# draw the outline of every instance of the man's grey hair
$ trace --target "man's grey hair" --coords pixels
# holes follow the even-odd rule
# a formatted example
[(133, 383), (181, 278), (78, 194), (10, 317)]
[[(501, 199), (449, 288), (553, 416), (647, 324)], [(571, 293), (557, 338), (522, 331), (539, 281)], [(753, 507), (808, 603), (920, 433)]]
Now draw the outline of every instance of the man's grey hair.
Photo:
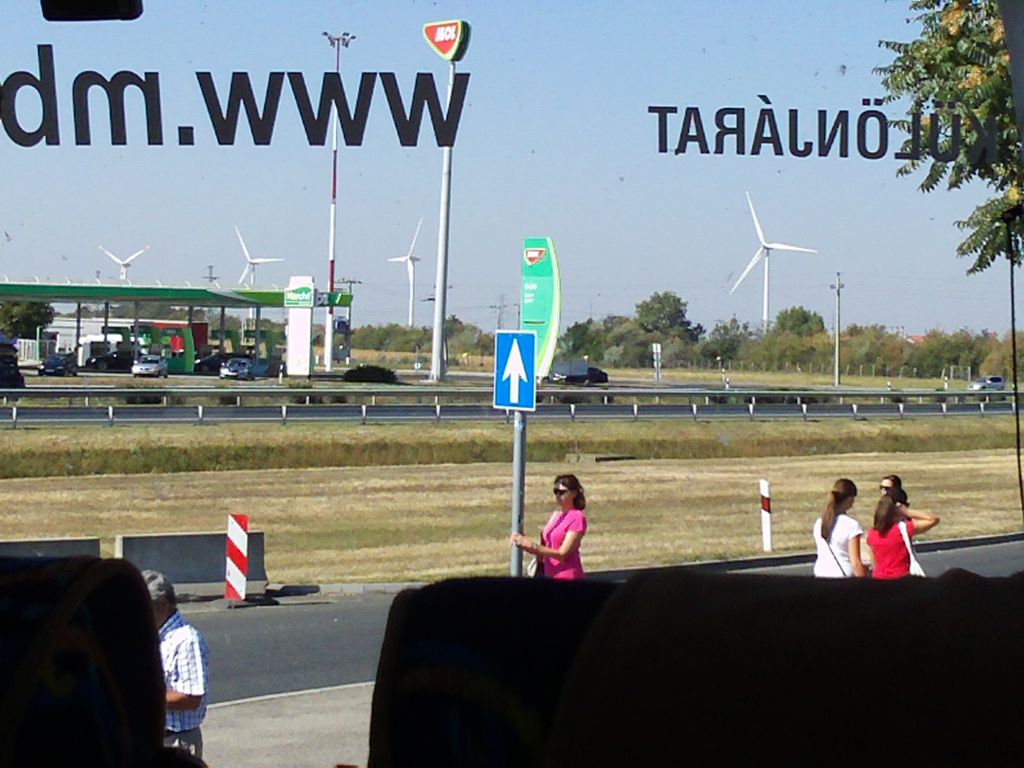
[(174, 587), (170, 580), (162, 573), (154, 570), (143, 570), (142, 575), (148, 589), (151, 600), (155, 603), (161, 600), (165, 600), (172, 608), (176, 607), (177, 601)]

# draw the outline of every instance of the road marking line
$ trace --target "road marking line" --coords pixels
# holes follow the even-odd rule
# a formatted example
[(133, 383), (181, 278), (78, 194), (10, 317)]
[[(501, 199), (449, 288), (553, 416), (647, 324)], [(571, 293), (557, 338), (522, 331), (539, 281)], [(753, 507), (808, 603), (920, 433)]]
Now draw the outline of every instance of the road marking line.
[(367, 681), (367, 682), (347, 684), (274, 694), (270, 694), (216, 703), (208, 705), (207, 709), (215, 709), (232, 705), (244, 704), (319, 693), (323, 693), (347, 689), (359, 688), (374, 685), (374, 681)]

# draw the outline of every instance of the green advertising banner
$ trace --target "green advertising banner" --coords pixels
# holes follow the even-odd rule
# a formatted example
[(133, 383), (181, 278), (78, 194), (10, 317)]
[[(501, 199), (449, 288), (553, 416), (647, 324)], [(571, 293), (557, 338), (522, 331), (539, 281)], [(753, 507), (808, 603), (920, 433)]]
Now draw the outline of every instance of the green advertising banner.
[(560, 276), (555, 249), (551, 238), (525, 238), (523, 243), (520, 329), (534, 331), (537, 335), (535, 372), (538, 379), (547, 376), (553, 362), (559, 334), (561, 305), (561, 293)]
[(299, 286), (297, 287), (290, 287), (284, 291), (284, 308), (312, 308), (314, 305), (314, 290), (312, 286)]

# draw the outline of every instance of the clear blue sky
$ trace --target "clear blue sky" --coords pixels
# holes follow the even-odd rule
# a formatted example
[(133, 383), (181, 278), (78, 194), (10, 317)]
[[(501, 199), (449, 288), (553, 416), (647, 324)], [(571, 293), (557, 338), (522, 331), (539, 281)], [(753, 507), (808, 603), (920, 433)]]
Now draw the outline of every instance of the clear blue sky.
[[(134, 282), (200, 283), (210, 263), (225, 283), (234, 283), (245, 265), (232, 227), (239, 225), (254, 256), (283, 257), (286, 262), (261, 268), (260, 283), (285, 283), (289, 274), (313, 274), (320, 285), (326, 281), (330, 147), (308, 147), (286, 86), (271, 147), (216, 146), (194, 73), (206, 69), (225, 87), (233, 71), (249, 72), (260, 94), (271, 71), (302, 71), (314, 96), (335, 58), (321, 31), (358, 35), (342, 59), (343, 81), (353, 95), (361, 72), (394, 72), (407, 95), (417, 72), (432, 72), (443, 87), (448, 67), (423, 41), (423, 23), (460, 17), (473, 23), (472, 44), (458, 71), (472, 74), (455, 150), (452, 195), (449, 312), (491, 329), (500, 295), (511, 305), (518, 293), (520, 247), (523, 236), (552, 236), (560, 254), (564, 294), (563, 327), (590, 315), (625, 314), (654, 291), (673, 290), (689, 303), (689, 317), (708, 328), (732, 315), (755, 324), (761, 316), (760, 267), (730, 296), (728, 290), (758, 246), (743, 193), (749, 189), (768, 239), (816, 248), (820, 255), (778, 254), (772, 262), (772, 312), (798, 304), (819, 312), (832, 324), (834, 273), (843, 272), (843, 325), (879, 323), (919, 334), (931, 328), (1007, 329), (1009, 314), (1005, 264), (972, 278), (954, 252), (962, 234), (953, 227), (984, 195), (984, 189), (921, 194), (914, 179), (895, 177), (898, 161), (782, 156), (658, 154), (654, 105), (697, 106), (709, 126), (716, 108), (744, 106), (752, 124), (766, 94), (782, 119), (791, 107), (809, 121), (817, 110), (861, 112), (861, 99), (884, 95), (872, 68), (889, 60), (876, 41), (914, 37), (905, 2), (631, 2), (354, 2), (238, 0), (146, 0), (144, 17), (132, 23), (57, 24), (44, 22), (35, 1), (0, 6), (0, 77), (17, 70), (37, 71), (36, 44), (54, 45), (61, 146), (18, 147), (1, 132), (0, 275), (64, 280), (117, 276), (98, 244), (124, 256), (146, 244), (153, 246), (130, 270)], [(417, 325), (430, 324), (435, 270), (441, 153), (424, 127), (419, 147), (400, 147), (378, 84), (363, 145), (341, 150), (337, 276), (357, 278), (355, 323), (405, 322), (407, 291), (405, 268), (386, 259), (404, 254), (420, 216), (425, 218), (417, 249)], [(129, 102), (127, 147), (111, 147), (105, 118), (93, 120), (94, 146), (74, 146), (70, 83), (82, 70), (160, 72), (165, 146), (147, 147), (139, 99)], [(18, 107), (27, 128), (38, 120), (38, 100), (23, 91)], [(196, 146), (177, 146), (176, 125), (196, 125)], [(678, 114), (670, 124), (670, 144), (678, 132)]]

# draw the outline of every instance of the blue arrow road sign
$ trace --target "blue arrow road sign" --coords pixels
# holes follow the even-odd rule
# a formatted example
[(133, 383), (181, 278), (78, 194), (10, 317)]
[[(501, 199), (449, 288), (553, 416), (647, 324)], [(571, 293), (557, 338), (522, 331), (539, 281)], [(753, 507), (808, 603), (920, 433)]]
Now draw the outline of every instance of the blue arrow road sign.
[(536, 332), (506, 331), (498, 330), (496, 334), (495, 363), (493, 398), (493, 406), (497, 408), (524, 411), (535, 411), (536, 406), (535, 356), (536, 342)]

